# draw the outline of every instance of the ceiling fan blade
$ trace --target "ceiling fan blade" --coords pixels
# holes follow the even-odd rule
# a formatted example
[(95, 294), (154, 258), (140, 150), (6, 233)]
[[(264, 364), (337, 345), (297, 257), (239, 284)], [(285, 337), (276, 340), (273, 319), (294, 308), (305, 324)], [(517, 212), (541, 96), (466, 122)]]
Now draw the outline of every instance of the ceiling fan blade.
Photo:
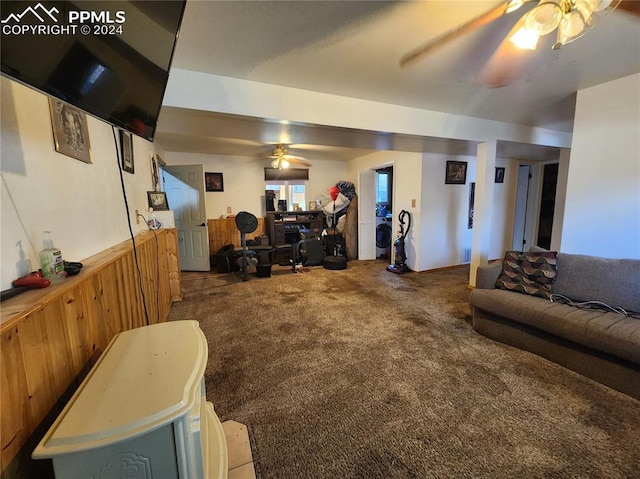
[(527, 70), (527, 65), (531, 60), (536, 51), (519, 48), (508, 39), (519, 29), (522, 24), (521, 19), (512, 29), (504, 39), (482, 69), (475, 81), (491, 88), (498, 88), (510, 85)]
[(285, 158), (289, 163), (308, 167), (312, 167), (310, 163), (300, 158), (291, 156), (292, 155), (287, 155)]
[(404, 67), (416, 61), (426, 55), (433, 52), (447, 43), (471, 31), (489, 23), (497, 19), (506, 13), (508, 2), (503, 2), (498, 6), (473, 19), (457, 28), (448, 32), (443, 35), (403, 56), (400, 61), (400, 66)]

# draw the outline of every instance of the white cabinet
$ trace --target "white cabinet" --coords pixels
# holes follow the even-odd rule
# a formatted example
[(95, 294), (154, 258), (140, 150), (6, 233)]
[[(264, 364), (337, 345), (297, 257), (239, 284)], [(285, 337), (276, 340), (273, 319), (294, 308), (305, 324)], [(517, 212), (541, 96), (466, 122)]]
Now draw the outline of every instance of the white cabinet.
[(206, 401), (204, 375), (207, 359), (207, 341), (195, 320), (163, 323), (127, 331), (115, 336), (98, 361), (32, 454), (35, 459), (52, 458), (57, 479), (77, 478), (82, 479), (197, 479), (225, 479), (227, 475), (227, 447), (221, 424), (210, 402)]

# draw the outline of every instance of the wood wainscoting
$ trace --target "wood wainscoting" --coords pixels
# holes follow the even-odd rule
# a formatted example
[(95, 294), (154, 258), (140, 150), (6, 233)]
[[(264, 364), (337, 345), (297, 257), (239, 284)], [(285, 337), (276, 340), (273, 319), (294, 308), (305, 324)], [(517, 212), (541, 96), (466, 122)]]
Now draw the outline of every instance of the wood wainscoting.
[(144, 232), (135, 238), (140, 276), (135, 262), (131, 240), (121, 243), (82, 261), (84, 266), (79, 274), (43, 289), (28, 291), (3, 302), (0, 313), (1, 363), (0, 385), (2, 405), (0, 414), (2, 447), (0, 468), (5, 474), (9, 465), (14, 469), (20, 458), (16, 457), (23, 446), (56, 404), (74, 385), (81, 373), (87, 370), (117, 333), (147, 324), (141, 289), (144, 295), (149, 324), (166, 321), (173, 301), (182, 300), (177, 234), (175, 228)]
[[(208, 219), (209, 246), (210, 258), (226, 244), (232, 244), (236, 247), (241, 247), (241, 238), (235, 222), (235, 218), (222, 218), (220, 219)], [(247, 235), (247, 239), (252, 239), (263, 234), (268, 234), (266, 230), (266, 219), (263, 217), (258, 217), (258, 226), (254, 232)]]

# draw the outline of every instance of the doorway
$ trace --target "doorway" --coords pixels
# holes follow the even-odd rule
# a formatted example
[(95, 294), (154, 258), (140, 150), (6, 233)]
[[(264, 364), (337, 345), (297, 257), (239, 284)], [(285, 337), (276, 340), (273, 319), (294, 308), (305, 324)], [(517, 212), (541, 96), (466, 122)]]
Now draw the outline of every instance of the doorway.
[(192, 271), (210, 271), (210, 265), (209, 242), (205, 204), (204, 177), (204, 165), (189, 165), (187, 166), (167, 166), (165, 170), (165, 189), (170, 207), (174, 211), (176, 228), (178, 232), (178, 247), (181, 270)]
[(551, 244), (552, 230), (555, 207), (556, 193), (559, 163), (553, 163), (544, 165), (538, 224), (537, 245), (546, 249), (551, 249)]
[(376, 204), (375, 208), (376, 216), (376, 258), (385, 261), (390, 262), (391, 256), (392, 234), (393, 208), (393, 165), (375, 170), (376, 174)]
[(550, 249), (551, 241), (559, 166), (558, 162), (549, 164), (520, 165), (518, 175), (512, 249), (518, 251), (527, 251), (531, 245), (536, 245), (546, 249)]

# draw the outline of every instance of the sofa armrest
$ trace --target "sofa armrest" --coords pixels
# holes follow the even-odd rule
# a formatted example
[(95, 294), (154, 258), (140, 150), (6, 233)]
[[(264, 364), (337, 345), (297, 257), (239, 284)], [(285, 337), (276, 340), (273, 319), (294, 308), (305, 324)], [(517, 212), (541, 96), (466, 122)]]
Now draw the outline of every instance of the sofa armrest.
[(500, 275), (502, 271), (502, 261), (496, 261), (487, 265), (482, 265), (477, 268), (476, 284), (476, 288), (481, 289), (491, 289), (495, 288), (495, 284)]

